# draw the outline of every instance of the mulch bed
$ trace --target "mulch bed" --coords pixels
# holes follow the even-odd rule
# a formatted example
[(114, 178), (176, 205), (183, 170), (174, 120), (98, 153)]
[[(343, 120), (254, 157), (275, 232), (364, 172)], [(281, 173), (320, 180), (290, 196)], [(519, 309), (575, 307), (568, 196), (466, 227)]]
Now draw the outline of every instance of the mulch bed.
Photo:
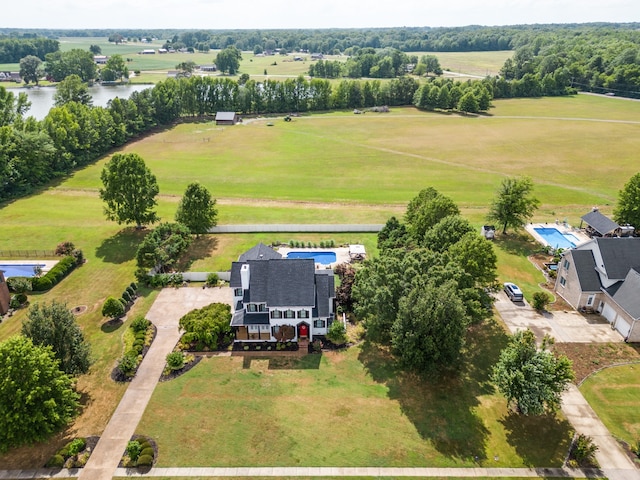
[[(154, 439), (152, 438), (141, 435), (134, 435), (131, 437), (131, 441), (138, 440), (146, 440), (150, 444), (154, 451), (153, 464), (154, 465), (156, 464), (158, 456), (158, 446)], [(123, 463), (123, 459), (122, 457), (118, 466), (120, 468), (124, 468), (135, 469), (141, 471), (147, 470), (152, 467), (126, 467)], [(122, 454), (123, 458), (126, 453), (126, 449)]]
[(88, 308), (87, 305), (79, 305), (81, 306), (77, 306), (72, 309), (72, 313), (77, 316), (78, 316), (86, 312)]
[(640, 362), (640, 344), (612, 343), (555, 343), (551, 348), (554, 352), (565, 355), (573, 362), (573, 366), (576, 376), (576, 383), (579, 384), (591, 374), (605, 367), (623, 363), (636, 362)]
[(203, 356), (196, 355), (193, 361), (188, 363), (182, 368), (178, 370), (171, 371), (168, 375), (161, 375), (160, 380), (158, 381), (162, 382), (172, 380), (186, 373), (198, 364), (202, 360)]
[[(113, 369), (110, 375), (111, 379), (116, 382), (122, 383), (127, 382), (131, 382), (135, 376), (135, 372), (131, 377), (126, 376), (120, 371), (116, 365)], [(149, 345), (145, 345), (141, 353), (142, 357), (141, 364), (144, 358), (152, 345), (157, 333), (157, 329), (155, 325), (151, 324), (151, 327), (153, 331), (153, 335), (151, 341)]]

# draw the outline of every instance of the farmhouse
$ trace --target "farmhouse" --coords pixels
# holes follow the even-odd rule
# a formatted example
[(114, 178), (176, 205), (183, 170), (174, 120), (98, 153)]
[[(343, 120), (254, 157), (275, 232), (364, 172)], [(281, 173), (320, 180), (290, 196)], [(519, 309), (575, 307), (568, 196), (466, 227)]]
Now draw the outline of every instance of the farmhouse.
[(216, 125), (235, 125), (239, 120), (239, 116), (234, 112), (217, 112), (215, 118)]
[(238, 261), (232, 264), (230, 285), (233, 290), (233, 299), (234, 311), (231, 322), (237, 342), (290, 340), (295, 341), (313, 341), (315, 336), (326, 334), (333, 320), (335, 291), (333, 271), (329, 269), (317, 269), (313, 259), (283, 259), (279, 254), (268, 247), (260, 244), (243, 254)]
[(590, 241), (564, 252), (558, 267), (555, 291), (576, 309), (596, 311), (605, 317), (608, 321), (628, 342), (640, 342), (640, 266), (640, 238), (597, 237)]
[(108, 57), (105, 55), (94, 55), (94, 57), (93, 58), (95, 63), (99, 65), (103, 65), (107, 63)]

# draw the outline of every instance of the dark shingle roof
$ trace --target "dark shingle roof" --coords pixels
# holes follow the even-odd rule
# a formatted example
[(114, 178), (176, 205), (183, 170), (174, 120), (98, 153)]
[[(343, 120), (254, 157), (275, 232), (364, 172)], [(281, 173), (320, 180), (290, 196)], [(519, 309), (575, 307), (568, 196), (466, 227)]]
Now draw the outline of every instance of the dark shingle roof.
[(607, 276), (611, 280), (617, 279), (621, 280), (625, 278), (630, 268), (633, 268), (640, 271), (640, 238), (631, 237), (629, 238), (597, 238), (596, 241), (602, 257)]
[[(315, 263), (313, 259), (283, 259), (269, 261), (267, 303), (269, 307), (276, 306), (313, 306), (315, 303), (315, 287), (314, 283), (315, 267)], [(261, 262), (250, 262), (252, 269), (254, 264)]]
[(267, 246), (262, 243), (259, 243), (241, 255), (238, 260), (240, 262), (246, 262), (250, 260), (258, 260), (281, 259), (283, 256), (270, 247)]
[(584, 221), (602, 235), (605, 235), (619, 228), (618, 224), (596, 210), (595, 210), (581, 217)]
[(591, 250), (572, 250), (571, 254), (577, 274), (581, 289), (584, 292), (593, 292), (600, 291), (602, 284), (601, 286), (600, 278), (595, 268), (595, 260)]
[(632, 269), (628, 273), (624, 282), (613, 295), (613, 298), (617, 304), (621, 306), (629, 315), (635, 319), (640, 319), (640, 273)]
[(325, 270), (317, 273), (315, 279), (316, 279), (317, 305), (317, 316), (322, 318), (323, 317), (330, 317), (329, 299), (335, 297), (334, 276), (328, 274), (330, 270)]
[(242, 262), (232, 262), (232, 265), (230, 279), (230, 288), (241, 288), (241, 281), (240, 270), (242, 266)]
[(231, 326), (256, 325), (269, 325), (269, 313), (247, 313), (243, 310), (238, 310), (240, 311), (236, 311), (232, 319)]

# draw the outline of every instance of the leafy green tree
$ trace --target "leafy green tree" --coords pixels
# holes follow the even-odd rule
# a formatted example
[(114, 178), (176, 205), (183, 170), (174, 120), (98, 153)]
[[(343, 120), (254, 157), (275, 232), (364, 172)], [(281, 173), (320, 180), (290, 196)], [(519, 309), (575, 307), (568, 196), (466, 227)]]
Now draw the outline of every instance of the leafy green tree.
[(572, 368), (572, 363), (567, 357), (562, 355), (557, 357), (546, 349), (551, 339), (545, 336), (540, 349), (536, 345), (535, 336), (531, 330), (524, 330), (516, 333), (511, 337), (508, 344), (501, 352), (499, 359), (492, 372), (491, 379), (506, 398), (509, 404), (514, 406), (519, 413), (526, 415), (541, 415), (547, 412), (553, 412), (559, 410), (561, 399), (561, 394), (575, 377)]
[(395, 216), (391, 216), (382, 229), (378, 234), (377, 239), (377, 246), (380, 251), (388, 249), (402, 248), (408, 246), (409, 242), (409, 235), (406, 226), (399, 221)]
[(188, 185), (184, 195), (179, 203), (175, 219), (179, 223), (184, 225), (194, 234), (200, 234), (207, 233), (217, 222), (217, 218), (216, 200), (212, 198), (210, 192), (197, 181)]
[(102, 52), (101, 48), (99, 45), (93, 44), (91, 46), (90, 44), (89, 51), (94, 55), (100, 55)]
[(452, 259), (462, 267), (474, 280), (479, 286), (490, 286), (496, 283), (497, 279), (497, 256), (494, 250), (493, 244), (475, 232), (471, 232), (466, 234), (457, 242), (449, 247), (449, 253)]
[(528, 177), (521, 177), (517, 178), (511, 177), (503, 180), (492, 203), (487, 219), (503, 225), (503, 234), (507, 232), (507, 227), (519, 228), (530, 220), (540, 203), (538, 199), (532, 196), (533, 184), (532, 180)]
[(44, 70), (42, 67), (42, 61), (39, 57), (32, 55), (28, 55), (20, 60), (20, 75), (27, 85), (32, 82), (38, 85), (39, 83), (39, 79), (44, 75)]
[(124, 78), (129, 78), (129, 72), (125, 62), (122, 56), (116, 54), (109, 57), (102, 72), (106, 71), (111, 72), (111, 74), (116, 80), (120, 81)]
[(458, 104), (458, 110), (465, 113), (479, 113), (480, 109), (478, 101), (474, 93), (468, 90), (467, 92), (462, 95)]
[(334, 344), (337, 345), (344, 345), (348, 340), (346, 329), (344, 323), (340, 320), (334, 320), (330, 326), (326, 335), (326, 338)]
[(176, 65), (176, 69), (186, 73), (191, 73), (195, 70), (196, 64), (195, 62), (191, 61), (185, 61)]
[(413, 199), (409, 202), (405, 216), (411, 235), (418, 243), (422, 244), (426, 232), (444, 218), (451, 215), (459, 215), (460, 212), (456, 204), (450, 198), (440, 194), (437, 190), (432, 187), (424, 189)]
[(535, 309), (539, 311), (543, 311), (552, 299), (549, 294), (542, 291), (538, 291), (533, 294), (533, 300), (532, 304)]
[(460, 357), (460, 352), (464, 343), (464, 337), (467, 325), (464, 305), (458, 295), (456, 281), (450, 280), (438, 286), (430, 281), (425, 283), (417, 282), (408, 294), (400, 301), (398, 314), (392, 328), (392, 350), (404, 367), (420, 373), (433, 373), (437, 368), (454, 365)]
[(65, 105), (70, 102), (76, 102), (84, 105), (91, 106), (92, 104), (92, 97), (89, 92), (87, 84), (82, 81), (78, 75), (73, 74), (66, 77), (64, 80), (60, 81), (56, 87), (56, 92), (54, 95), (54, 103), (56, 107), (59, 107)]
[(475, 230), (469, 221), (459, 215), (450, 215), (441, 219), (440, 221), (425, 232), (421, 245), (433, 251), (442, 252), (447, 251), (450, 247), (456, 243), (465, 235)]
[(183, 335), (181, 342), (186, 345), (195, 345), (196, 348), (201, 349), (205, 347), (211, 349), (217, 349), (219, 344), (231, 341), (233, 334), (230, 326), (231, 314), (231, 310), (229, 304), (217, 303), (213, 303), (200, 309), (193, 310), (182, 317), (179, 321), (179, 328), (185, 332)]
[(12, 125), (15, 121), (22, 119), (23, 115), (27, 112), (31, 105), (26, 94), (22, 92), (16, 97), (13, 92), (0, 85), (0, 127)]
[(60, 368), (69, 375), (76, 375), (87, 373), (91, 364), (89, 343), (85, 339), (82, 331), (77, 323), (73, 314), (63, 303), (59, 303), (54, 300), (49, 304), (36, 303), (32, 306), (27, 315), (27, 319), (23, 321), (22, 334), (32, 340), (35, 345), (50, 346), (59, 362)]
[(45, 71), (57, 82), (61, 81), (68, 76), (74, 74), (78, 75), (83, 82), (89, 82), (93, 80), (97, 77), (98, 70), (93, 58), (93, 54), (86, 50), (76, 49), (63, 52), (59, 51), (47, 54), (45, 58), (46, 62)]
[(109, 296), (105, 301), (102, 308), (101, 312), (104, 317), (111, 318), (120, 318), (125, 312), (125, 308), (121, 301), (116, 298)]
[(236, 47), (230, 46), (220, 51), (217, 55), (215, 61), (217, 67), (219, 71), (228, 73), (233, 76), (239, 70), (240, 64), (240, 60), (242, 59), (241, 52)]
[(162, 272), (170, 269), (178, 261), (180, 257), (188, 248), (192, 240), (189, 229), (185, 226), (179, 223), (160, 223), (153, 231), (148, 234), (138, 248), (136, 255), (138, 267), (153, 268), (158, 272)]
[(156, 222), (159, 218), (153, 208), (157, 205), (156, 196), (160, 193), (156, 178), (146, 166), (143, 159), (135, 153), (127, 154), (115, 154), (104, 168), (101, 174), (101, 178), (104, 188), (100, 189), (100, 197), (106, 204), (104, 211), (107, 218), (120, 224), (126, 224), (135, 223), (138, 229), (143, 225)]
[(54, 354), (50, 347), (35, 346), (29, 338), (21, 336), (14, 336), (0, 343), (0, 453), (14, 447), (48, 439), (51, 435), (67, 425), (77, 415), (79, 395), (73, 390), (73, 380), (60, 369)]
[(421, 57), (420, 63), (424, 65), (425, 74), (432, 72), (436, 75), (442, 75), (443, 72), (438, 59), (435, 55), (425, 55)]
[(617, 205), (614, 209), (614, 217), (615, 221), (622, 225), (628, 224), (633, 225), (636, 229), (640, 229), (640, 173), (635, 173), (619, 192)]

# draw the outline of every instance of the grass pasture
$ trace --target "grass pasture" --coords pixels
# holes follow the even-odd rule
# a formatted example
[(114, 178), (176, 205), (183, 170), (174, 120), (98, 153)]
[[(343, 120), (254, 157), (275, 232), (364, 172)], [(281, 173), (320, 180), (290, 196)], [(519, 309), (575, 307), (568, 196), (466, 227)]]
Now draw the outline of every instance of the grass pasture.
[[(457, 202), (465, 216), (478, 226), (482, 224), (495, 189), (506, 175), (531, 175), (542, 206), (535, 219), (541, 222), (567, 218), (572, 225), (595, 204), (610, 214), (619, 189), (638, 171), (636, 157), (640, 147), (640, 102), (580, 95), (576, 97), (498, 101), (487, 116), (474, 117), (421, 112), (412, 108), (395, 109), (389, 114), (354, 115), (348, 112), (330, 112), (296, 118), (290, 124), (278, 119), (255, 119), (234, 127), (219, 128), (209, 122), (185, 123), (147, 135), (122, 149), (140, 154), (158, 179), (161, 193), (157, 212), (165, 220), (171, 220), (187, 184), (198, 179), (218, 199), (219, 223), (384, 223), (390, 215), (402, 216), (407, 202), (421, 189), (431, 185)], [(100, 435), (125, 388), (110, 381), (108, 376), (122, 350), (121, 335), (126, 324), (114, 329), (104, 328), (100, 310), (106, 296), (118, 296), (133, 279), (135, 251), (143, 233), (105, 221), (98, 193), (105, 158), (25, 198), (0, 205), (0, 244), (4, 250), (51, 249), (67, 239), (83, 250), (88, 262), (49, 292), (31, 296), (29, 301), (66, 301), (69, 307), (87, 305), (87, 312), (77, 317), (92, 345), (96, 361), (90, 374), (79, 379), (85, 409), (66, 434)], [(477, 451), (492, 459), (496, 451), (504, 465), (559, 465), (565, 428), (554, 434), (560, 443), (546, 451), (527, 450), (528, 427), (504, 421), (506, 409), (492, 393), (477, 389), (478, 380), (448, 391), (412, 393), (416, 405), (400, 404), (400, 394), (419, 387), (409, 379), (394, 380), (369, 361), (366, 373), (364, 360), (347, 355), (327, 357), (319, 370), (267, 370), (255, 377), (256, 385), (273, 373), (273, 386), (284, 389), (308, 382), (312, 372), (329, 386), (329, 373), (348, 367), (363, 386), (349, 394), (353, 431), (343, 433), (349, 444), (380, 432), (369, 429), (366, 416), (356, 408), (361, 401), (379, 399), (389, 424), (406, 433), (411, 445), (398, 452), (392, 465), (417, 464), (431, 458), (439, 465), (466, 465)], [(192, 269), (223, 269), (255, 242), (343, 240), (336, 235), (321, 234), (315, 238), (292, 234), (208, 236), (193, 252)], [(534, 290), (540, 280), (536, 269), (523, 258), (534, 245), (512, 238), (495, 244), (499, 249), (500, 274)], [(219, 379), (237, 370), (245, 377), (258, 372), (220, 359), (210, 359), (184, 378), (161, 387), (173, 391), (188, 380), (205, 395), (207, 389), (204, 368)], [(46, 444), (19, 449), (0, 456), (4, 468), (34, 468), (63, 442), (62, 436)], [(296, 420), (281, 438), (275, 435), (280, 450), (321, 430), (323, 438), (331, 438), (331, 429), (321, 422), (302, 425)], [(146, 418), (144, 426), (170, 443), (189, 430), (182, 424), (160, 433), (163, 426)], [(19, 332), (25, 309), (0, 324), (0, 340)], [(247, 438), (259, 440), (263, 430), (251, 424), (249, 433), (225, 420), (225, 425)], [(135, 311), (144, 314), (155, 298), (155, 292), (143, 292)], [(365, 243), (369, 252), (375, 252), (375, 236), (358, 234), (343, 239)], [(263, 428), (270, 429), (285, 410), (268, 410)], [(371, 450), (355, 455), (351, 464), (363, 464), (374, 457)], [(442, 418), (448, 419), (437, 440), (431, 430)], [(319, 392), (308, 385), (303, 398), (315, 402)], [(448, 410), (446, 399), (459, 394), (461, 403)], [(245, 413), (262, 413), (260, 404), (247, 405)], [(433, 411), (419, 396), (440, 402)], [(271, 408), (278, 405), (265, 392), (262, 398)], [(320, 413), (305, 406), (304, 413), (316, 419)], [(229, 459), (240, 444), (229, 446), (224, 458)], [(338, 414), (333, 404), (318, 409)], [(319, 451), (309, 458), (324, 464)], [(397, 452), (390, 447), (386, 460)], [(157, 409), (165, 408), (158, 396)]]
[(629, 445), (635, 447), (640, 441), (640, 362), (636, 364), (607, 368), (587, 378), (580, 387), (582, 393), (607, 428), (615, 437), (624, 441)]
[(138, 429), (138, 433), (152, 436), (159, 444), (158, 466), (172, 467), (203, 466), (392, 466), (471, 467), (480, 465), (494, 467), (561, 466), (571, 438), (571, 430), (567, 422), (555, 417), (531, 419), (509, 414), (504, 401), (488, 382), (489, 369), (507, 338), (502, 328), (491, 322), (472, 334), (462, 374), (435, 382), (426, 382), (398, 370), (385, 351), (366, 343), (345, 351), (306, 356), (299, 360), (279, 358), (245, 360), (241, 357), (216, 357), (204, 359), (183, 377), (158, 385)]

